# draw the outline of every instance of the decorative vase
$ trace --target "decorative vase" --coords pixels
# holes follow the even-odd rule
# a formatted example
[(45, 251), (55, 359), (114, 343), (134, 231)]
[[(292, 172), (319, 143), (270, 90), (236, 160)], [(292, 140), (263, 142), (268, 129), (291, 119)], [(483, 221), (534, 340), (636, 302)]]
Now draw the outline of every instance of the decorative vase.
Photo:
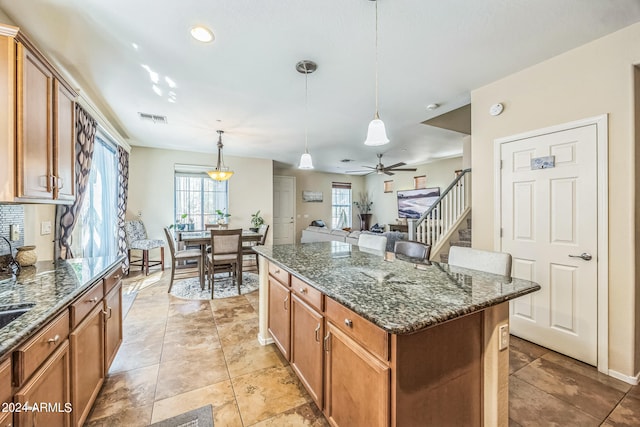
[(369, 230), (370, 225), (370, 221), (372, 214), (368, 213), (364, 213), (366, 214), (360, 214), (358, 215), (360, 220), (360, 230), (365, 231), (365, 230)]
[(17, 253), (15, 257), (16, 260), (21, 267), (32, 266), (37, 262), (37, 255), (35, 251), (36, 246), (23, 246), (17, 248)]

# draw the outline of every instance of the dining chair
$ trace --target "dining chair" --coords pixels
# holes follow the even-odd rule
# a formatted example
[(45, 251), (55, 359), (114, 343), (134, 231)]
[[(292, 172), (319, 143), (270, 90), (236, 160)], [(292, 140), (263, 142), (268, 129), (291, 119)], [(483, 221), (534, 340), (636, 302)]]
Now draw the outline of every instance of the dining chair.
[(207, 254), (207, 264), (209, 279), (209, 283), (211, 287), (211, 297), (213, 300), (214, 294), (214, 281), (215, 273), (219, 271), (230, 271), (235, 279), (238, 290), (238, 295), (241, 295), (242, 273), (242, 229), (217, 230), (211, 229), (211, 252)]
[(428, 260), (430, 254), (431, 246), (419, 242), (402, 240), (395, 241), (394, 252), (395, 254), (399, 254), (411, 258), (423, 260)]
[(242, 245), (242, 252), (243, 256), (248, 255), (255, 256), (256, 270), (259, 272), (258, 253), (253, 250), (253, 247), (263, 245), (265, 244), (267, 235), (269, 229), (269, 225), (264, 224), (259, 227), (258, 232), (261, 236), (260, 240), (256, 242), (251, 242), (254, 244), (248, 245)]
[(172, 261), (170, 284), (167, 292), (170, 293), (174, 280), (178, 262), (196, 260), (199, 275), (201, 288), (204, 289), (204, 269), (201, 251), (198, 249), (194, 249), (176, 250), (176, 245), (173, 234), (169, 228), (165, 226), (164, 230), (171, 255)]
[(511, 253), (495, 252), (476, 249), (458, 246), (451, 246), (449, 252), (448, 264), (450, 265), (502, 275), (510, 277), (512, 260)]
[[(128, 274), (132, 265), (141, 266), (141, 270), (145, 270), (145, 275), (149, 275), (149, 267), (160, 265), (163, 272), (164, 270), (164, 246), (165, 242), (161, 239), (149, 239), (144, 224), (141, 220), (125, 221), (125, 240), (127, 248), (127, 253), (129, 261), (129, 268), (127, 271)], [(160, 248), (160, 260), (149, 260), (149, 250)], [(142, 258), (133, 260), (131, 258), (132, 250), (142, 250)]]
[(381, 235), (361, 233), (358, 239), (358, 246), (361, 248), (371, 249), (383, 253), (386, 251), (386, 246), (387, 240), (386, 236), (381, 236)]

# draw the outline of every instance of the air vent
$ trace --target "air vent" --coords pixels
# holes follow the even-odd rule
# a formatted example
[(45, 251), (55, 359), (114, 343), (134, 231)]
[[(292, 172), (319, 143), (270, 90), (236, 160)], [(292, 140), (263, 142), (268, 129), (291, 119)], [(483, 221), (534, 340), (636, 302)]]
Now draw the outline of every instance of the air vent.
[(141, 120), (146, 121), (150, 121), (154, 123), (155, 124), (167, 124), (167, 117), (165, 116), (139, 112), (139, 116)]
[(347, 163), (352, 162), (355, 160), (346, 158), (339, 161), (342, 163)]

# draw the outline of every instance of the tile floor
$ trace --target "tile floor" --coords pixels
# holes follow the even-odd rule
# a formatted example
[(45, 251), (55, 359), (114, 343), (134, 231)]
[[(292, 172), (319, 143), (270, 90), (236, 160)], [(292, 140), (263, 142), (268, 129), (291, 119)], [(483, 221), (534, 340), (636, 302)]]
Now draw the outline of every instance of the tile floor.
[[(153, 273), (146, 277), (133, 274), (125, 281), (124, 294), (125, 307), (131, 305), (124, 322), (124, 340), (85, 426), (145, 426), (207, 404), (213, 404), (214, 426), (327, 426), (326, 421), (277, 349), (272, 345), (263, 347), (256, 342), (257, 328), (258, 292), (232, 298), (209, 301), (192, 301), (178, 299), (167, 294), (169, 271)], [(594, 368), (512, 336), (510, 354), (510, 426), (640, 426), (640, 386), (632, 387), (622, 382), (600, 374)]]

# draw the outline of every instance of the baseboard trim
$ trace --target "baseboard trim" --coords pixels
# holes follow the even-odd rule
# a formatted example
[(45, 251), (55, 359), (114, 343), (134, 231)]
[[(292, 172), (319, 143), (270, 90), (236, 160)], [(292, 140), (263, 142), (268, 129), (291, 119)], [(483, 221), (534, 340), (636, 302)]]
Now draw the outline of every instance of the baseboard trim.
[(257, 337), (259, 342), (259, 343), (264, 346), (274, 343), (274, 342), (273, 338), (270, 337), (265, 339), (260, 336), (260, 334), (259, 333)]
[(634, 376), (629, 376), (610, 369), (607, 374), (612, 377), (620, 380), (632, 385), (638, 385), (640, 382), (640, 372)]

